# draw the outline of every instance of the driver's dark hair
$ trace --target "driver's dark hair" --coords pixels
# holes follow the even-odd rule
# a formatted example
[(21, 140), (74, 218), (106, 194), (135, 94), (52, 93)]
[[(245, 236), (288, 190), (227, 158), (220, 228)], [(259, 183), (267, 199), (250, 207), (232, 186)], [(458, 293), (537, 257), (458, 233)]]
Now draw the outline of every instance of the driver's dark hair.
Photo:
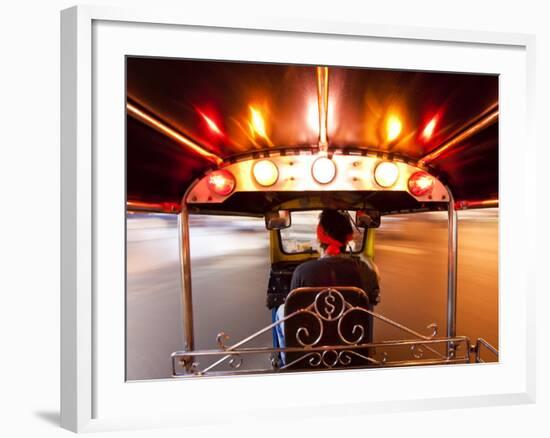
[[(347, 236), (353, 233), (353, 229), (349, 215), (344, 211), (325, 209), (320, 214), (319, 219), (319, 223), (329, 236), (341, 242), (345, 242)], [(321, 243), (321, 248), (326, 249), (327, 245)], [(345, 252), (345, 245), (340, 248), (341, 252)]]

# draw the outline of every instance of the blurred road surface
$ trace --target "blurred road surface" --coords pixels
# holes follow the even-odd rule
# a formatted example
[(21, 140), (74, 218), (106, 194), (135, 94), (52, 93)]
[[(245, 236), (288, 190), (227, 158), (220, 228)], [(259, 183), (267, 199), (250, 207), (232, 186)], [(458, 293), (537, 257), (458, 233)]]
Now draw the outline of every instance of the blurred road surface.
[[(268, 237), (262, 220), (235, 218), (192, 217), (191, 245), (195, 343), (197, 349), (217, 348), (216, 335), (222, 330), (230, 336), (228, 343), (235, 342), (270, 323), (271, 315), (265, 304), (269, 267)], [(167, 378), (171, 376), (170, 353), (183, 348), (177, 221), (168, 215), (129, 215), (127, 225), (127, 380)], [(438, 323), (440, 335), (445, 335), (447, 274), (447, 225), (445, 213), (423, 213), (414, 215), (385, 216), (376, 235), (376, 260), (381, 276), (381, 302), (375, 311), (422, 333), (430, 333), (426, 326), (433, 322)], [(498, 209), (459, 212), (458, 306), (457, 333), (475, 339), (483, 337), (498, 348)], [(375, 341), (403, 336), (396, 329), (378, 321), (375, 325)], [(267, 358), (253, 357), (246, 360), (246, 366), (253, 369), (270, 366)], [(270, 346), (272, 341), (270, 333), (266, 333), (249, 345)]]

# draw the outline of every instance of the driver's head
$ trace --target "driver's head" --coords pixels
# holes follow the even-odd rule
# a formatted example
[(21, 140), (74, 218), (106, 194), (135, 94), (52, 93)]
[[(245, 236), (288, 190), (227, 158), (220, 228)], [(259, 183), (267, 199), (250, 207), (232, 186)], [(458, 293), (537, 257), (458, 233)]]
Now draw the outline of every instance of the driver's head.
[(330, 255), (336, 255), (344, 251), (347, 244), (353, 237), (353, 230), (348, 213), (326, 209), (321, 212), (317, 229), (317, 237), (323, 250)]

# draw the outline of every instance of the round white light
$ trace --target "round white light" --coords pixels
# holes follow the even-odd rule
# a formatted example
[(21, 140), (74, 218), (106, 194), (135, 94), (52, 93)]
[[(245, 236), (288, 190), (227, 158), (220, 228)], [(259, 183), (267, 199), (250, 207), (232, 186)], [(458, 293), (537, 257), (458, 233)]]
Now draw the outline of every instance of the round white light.
[(377, 183), (379, 186), (386, 188), (393, 186), (396, 182), (399, 175), (399, 171), (397, 165), (394, 163), (385, 161), (378, 164), (375, 170), (374, 176)]
[(268, 160), (260, 160), (254, 164), (253, 169), (253, 174), (255, 179), (257, 183), (265, 187), (271, 186), (276, 183), (279, 175), (278, 168), (272, 161)]
[(331, 182), (334, 178), (336, 174), (336, 168), (335, 164), (331, 159), (324, 157), (320, 157), (315, 160), (312, 166), (312, 173), (313, 177), (318, 183), (323, 184), (327, 184)]

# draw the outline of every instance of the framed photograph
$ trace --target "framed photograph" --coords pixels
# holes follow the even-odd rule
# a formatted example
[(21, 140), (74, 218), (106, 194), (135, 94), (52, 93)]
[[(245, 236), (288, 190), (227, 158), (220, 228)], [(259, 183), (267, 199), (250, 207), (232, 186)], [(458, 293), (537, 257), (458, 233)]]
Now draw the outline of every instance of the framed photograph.
[(532, 140), (534, 36), (304, 21), (246, 18), (221, 22), (199, 15), (74, 6), (62, 13), (62, 427), (77, 431), (193, 425), (228, 421), (242, 414), (261, 419), (275, 410), (284, 417), (338, 416), (352, 408), (356, 413), (533, 402), (534, 398), (534, 314), (527, 253), (536, 220), (526, 207), (533, 194), (534, 178), (527, 174), (527, 160), (535, 146)]

